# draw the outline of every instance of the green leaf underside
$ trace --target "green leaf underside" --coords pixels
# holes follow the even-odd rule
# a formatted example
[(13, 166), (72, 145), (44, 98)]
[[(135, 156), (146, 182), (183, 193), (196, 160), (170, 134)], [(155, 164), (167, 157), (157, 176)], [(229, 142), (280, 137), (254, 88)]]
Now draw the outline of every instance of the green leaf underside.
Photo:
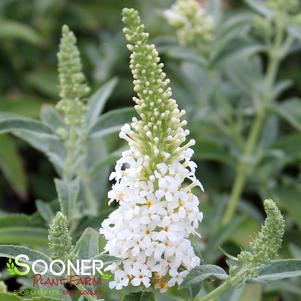
[(226, 280), (228, 278), (228, 274), (221, 268), (218, 266), (213, 265), (209, 264), (205, 264), (207, 265), (202, 265), (193, 269), (186, 277), (181, 285), (181, 287), (186, 287), (195, 284), (212, 277), (218, 279), (222, 280)]
[(261, 266), (258, 271), (258, 276), (250, 281), (250, 282), (255, 283), (264, 283), (272, 281), (276, 281), (285, 279), (290, 278), (297, 277), (301, 276), (301, 259), (285, 259), (281, 260), (277, 260), (273, 261), (269, 264)]

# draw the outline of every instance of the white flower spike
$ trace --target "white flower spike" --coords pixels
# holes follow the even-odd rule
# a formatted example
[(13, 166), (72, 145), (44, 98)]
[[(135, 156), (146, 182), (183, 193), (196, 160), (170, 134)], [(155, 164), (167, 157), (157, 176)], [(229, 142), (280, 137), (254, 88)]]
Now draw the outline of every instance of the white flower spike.
[[(134, 88), (138, 96), (133, 99), (136, 103), (135, 108), (141, 119), (133, 118), (132, 123), (123, 126), (120, 133), (120, 137), (128, 142), (130, 148), (123, 152), (121, 159), (117, 161), (115, 170), (109, 178), (116, 181), (109, 193), (110, 204), (113, 200), (119, 202), (119, 207), (103, 222), (100, 232), (108, 240), (105, 248), (109, 254), (124, 259), (120, 265), (113, 264), (107, 268), (113, 273), (114, 277), (110, 284), (110, 288), (121, 289), (127, 285), (147, 287), (153, 286), (164, 292), (170, 287), (181, 284), (188, 271), (200, 264), (200, 260), (195, 254), (188, 236), (195, 234), (204, 214), (198, 210), (199, 202), (197, 196), (192, 193), (192, 188), (196, 186), (202, 188), (201, 183), (195, 177), (196, 164), (191, 161), (193, 140), (185, 141), (189, 131), (182, 128), (187, 122), (181, 119), (185, 112), (179, 110), (175, 100), (171, 99), (172, 95), (168, 80), (162, 70), (163, 65), (154, 46), (148, 44), (148, 34), (143, 31), (144, 27), (141, 23), (138, 13), (132, 9), (123, 9), (123, 21), (127, 26), (124, 31), (127, 39), (130, 43), (127, 47), (132, 51), (130, 65), (134, 79)], [(183, 183), (187, 181), (188, 185)]]

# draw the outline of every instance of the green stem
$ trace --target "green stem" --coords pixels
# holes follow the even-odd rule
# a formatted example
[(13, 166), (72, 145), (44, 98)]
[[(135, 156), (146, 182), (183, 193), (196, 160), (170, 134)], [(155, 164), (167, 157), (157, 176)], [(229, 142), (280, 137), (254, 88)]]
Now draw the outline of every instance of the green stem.
[(264, 83), (264, 90), (261, 102), (257, 110), (257, 114), (254, 120), (250, 130), (246, 145), (244, 149), (242, 159), (238, 166), (236, 175), (229, 202), (224, 216), (222, 221), (225, 225), (231, 220), (236, 210), (237, 205), (243, 191), (252, 164), (251, 159), (255, 150), (256, 144), (264, 124), (268, 106), (273, 99), (273, 88), (281, 60), (284, 53), (282, 53), (283, 47), (288, 47), (283, 45), (283, 39), (284, 29), (279, 25), (279, 26), (273, 47), (270, 49), (269, 58), (269, 62)]
[(74, 176), (73, 167), (74, 162), (76, 154), (77, 135), (76, 130), (73, 126), (71, 128), (70, 126), (68, 137), (66, 141), (67, 156), (65, 161), (63, 175), (64, 180), (68, 181), (72, 180), (73, 176)]
[(231, 282), (229, 281), (227, 281), (225, 282), (214, 290), (212, 291), (204, 297), (199, 298), (194, 301), (205, 301), (216, 300), (215, 298), (219, 295), (226, 290), (231, 287)]

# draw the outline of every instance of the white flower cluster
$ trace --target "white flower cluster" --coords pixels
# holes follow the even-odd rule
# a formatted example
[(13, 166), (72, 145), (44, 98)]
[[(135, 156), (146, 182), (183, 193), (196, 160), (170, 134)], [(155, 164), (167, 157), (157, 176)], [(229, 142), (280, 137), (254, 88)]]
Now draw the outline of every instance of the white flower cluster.
[(166, 10), (164, 14), (168, 21), (170, 25), (176, 28), (179, 41), (182, 45), (187, 46), (194, 44), (198, 44), (207, 43), (211, 41), (213, 37), (214, 24), (214, 20), (200, 4), (197, 0), (178, 0), (170, 9)]
[(195, 176), (196, 165), (191, 159), (194, 151), (189, 147), (195, 144), (194, 140), (186, 141), (189, 131), (182, 128), (187, 124), (186, 120), (181, 120), (186, 111), (179, 109), (175, 100), (171, 98), (172, 94), (166, 74), (162, 70), (163, 65), (154, 46), (148, 44), (148, 34), (144, 32), (144, 28), (137, 11), (130, 9), (123, 9), (123, 21), (127, 26), (124, 31), (127, 39), (130, 43), (127, 47), (132, 51), (130, 65), (134, 79), (134, 89), (138, 97), (134, 97), (135, 108), (140, 118), (133, 117), (131, 124), (124, 125), (121, 130), (120, 137), (128, 142), (130, 148), (122, 153), (122, 157), (117, 163), (114, 171), (110, 177), (115, 183), (108, 195), (111, 202), (115, 201), (119, 202), (119, 206), (103, 223), (100, 231), (107, 241), (105, 249), (111, 255), (122, 259), (121, 263), (112, 264), (108, 268), (114, 275), (114, 280), (110, 282), (109, 287), (119, 289), (128, 285), (148, 287), (152, 285), (161, 291), (180, 283), (190, 270), (200, 264), (200, 260), (195, 254), (189, 239), (189, 235), (197, 235), (196, 230), (203, 217), (198, 207), (199, 203), (198, 199), (192, 192), (192, 187), (199, 186), (202, 190), (202, 186)]
[[(125, 259), (121, 265), (113, 264), (108, 268), (114, 275), (114, 281), (110, 282), (110, 287), (120, 289), (130, 283), (134, 286), (143, 285), (148, 288), (153, 280), (155, 287), (163, 291), (170, 287), (180, 283), (190, 270), (200, 264), (200, 260), (194, 253), (192, 245), (187, 238), (192, 234), (196, 234), (196, 230), (203, 217), (198, 208), (199, 202), (197, 197), (191, 192), (191, 188), (197, 185), (202, 188), (201, 184), (195, 177), (195, 170), (196, 164), (189, 159), (194, 152), (189, 148), (184, 151), (185, 160), (182, 162), (176, 161), (169, 165), (162, 163), (157, 165), (157, 170), (145, 181), (141, 180), (141, 173), (143, 169), (144, 158), (136, 148), (132, 147), (124, 152), (121, 159), (116, 164), (115, 171), (111, 174), (110, 179), (115, 179), (116, 183), (108, 194), (110, 201), (118, 201), (120, 205), (103, 223), (100, 233), (104, 235), (107, 241), (106, 250), (110, 255)], [(129, 124), (122, 128), (120, 136), (129, 140)], [(188, 186), (183, 187), (183, 182), (187, 179), (192, 183)]]

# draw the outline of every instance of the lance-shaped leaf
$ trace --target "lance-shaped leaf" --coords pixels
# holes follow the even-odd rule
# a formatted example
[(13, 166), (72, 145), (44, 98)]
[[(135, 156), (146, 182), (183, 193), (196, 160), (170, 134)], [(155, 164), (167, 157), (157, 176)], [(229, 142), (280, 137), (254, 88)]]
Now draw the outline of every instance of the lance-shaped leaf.
[(21, 227), (16, 227), (0, 228), (0, 244), (10, 244), (8, 243), (17, 244), (26, 244), (31, 246), (35, 246), (44, 247), (48, 245), (47, 234), (48, 234), (46, 229), (34, 227), (20, 226)]
[(52, 130), (46, 125), (38, 121), (13, 114), (5, 113), (0, 113), (0, 131), (1, 133), (18, 131), (27, 131), (42, 135), (52, 135)]
[(27, 186), (27, 182), (25, 172), (22, 161), (19, 155), (16, 147), (11, 138), (7, 135), (0, 135), (0, 166), (3, 173), (13, 189), (22, 197), (22, 196), (26, 195)]
[(55, 184), (62, 213), (69, 219), (69, 218), (73, 217), (76, 212), (77, 208), (76, 207), (77, 201), (79, 196), (80, 184), (79, 180), (77, 179), (67, 183), (63, 180), (55, 179)]
[(284, 103), (274, 107), (274, 110), (284, 119), (292, 126), (296, 129), (296, 130), (301, 131), (301, 99), (294, 98), (286, 101)]
[[(3, 257), (15, 259), (18, 255), (22, 254), (27, 255), (29, 259), (28, 260), (23, 258), (19, 260), (30, 265), (35, 261), (38, 260), (43, 260), (47, 263), (50, 264), (51, 260), (51, 258), (45, 254), (39, 251), (30, 249), (26, 247), (14, 245), (0, 245), (0, 257)], [(35, 264), (36, 270), (40, 270), (43, 271), (45, 267), (44, 265), (39, 262)]]
[(125, 108), (121, 109), (117, 109), (104, 114), (98, 118), (98, 119), (94, 125), (90, 130), (90, 134), (92, 138), (95, 137), (99, 137), (103, 136), (120, 131), (121, 126), (126, 123), (130, 122), (132, 117), (135, 116), (134, 110), (131, 108)]
[(186, 277), (181, 285), (181, 287), (187, 287), (194, 284), (198, 283), (204, 280), (212, 277), (218, 279), (222, 280), (226, 280), (228, 278), (228, 274), (221, 268), (220, 267), (215, 265), (208, 264), (206, 265), (202, 265), (193, 269)]
[(277, 260), (273, 261), (269, 264), (263, 265), (258, 269), (258, 273), (256, 278), (251, 279), (250, 282), (255, 283), (264, 283), (268, 282), (281, 280), (290, 278), (299, 277), (301, 276), (301, 259), (286, 259), (282, 260)]
[(49, 223), (51, 222), (55, 215), (54, 211), (53, 210), (49, 204), (45, 202), (38, 200), (36, 202), (36, 206), (38, 211), (45, 221)]
[(91, 128), (95, 123), (96, 122), (99, 115), (103, 110), (104, 107), (107, 100), (110, 96), (117, 83), (117, 79), (113, 78), (102, 86), (92, 95), (88, 101), (88, 105), (87, 120), (88, 128)]
[(95, 256), (100, 253), (99, 252), (99, 233), (95, 230), (92, 228), (86, 228), (84, 232), (80, 238), (77, 242), (75, 248), (75, 253), (78, 259), (88, 259)]

